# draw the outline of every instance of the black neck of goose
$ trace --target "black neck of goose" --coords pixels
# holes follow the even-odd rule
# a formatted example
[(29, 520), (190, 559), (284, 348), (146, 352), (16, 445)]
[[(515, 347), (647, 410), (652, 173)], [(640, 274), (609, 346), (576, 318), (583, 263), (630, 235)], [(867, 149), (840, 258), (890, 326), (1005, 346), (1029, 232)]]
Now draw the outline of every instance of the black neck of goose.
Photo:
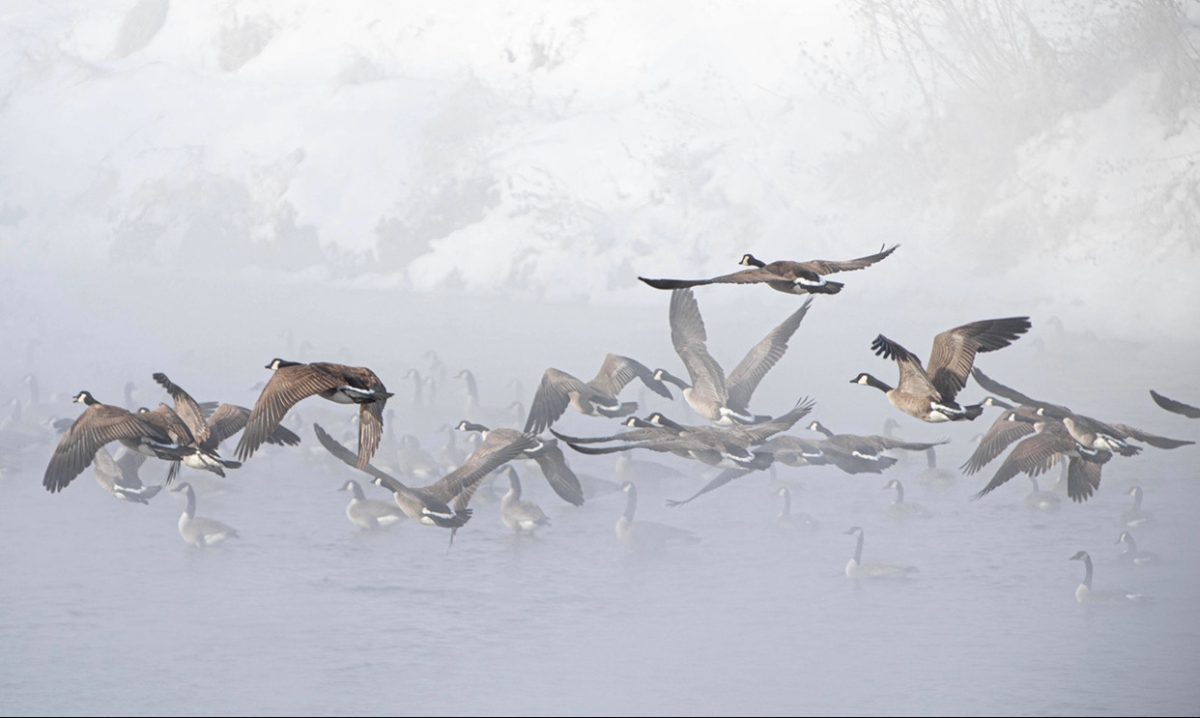
[(626, 505), (623, 514), (626, 521), (633, 522), (637, 506), (637, 493), (636, 488), (631, 486), (627, 493)]
[(278, 368), (290, 367), (295, 366), (300, 366), (303, 362), (299, 362), (279, 359), (278, 364)]
[(894, 388), (871, 375), (867, 375), (866, 379), (867, 385), (871, 386), (885, 393), (890, 391)]
[(759, 259), (751, 255), (745, 255), (745, 261), (746, 265), (761, 268), (765, 267), (766, 263)]
[(926, 450), (927, 466), (930, 469), (936, 469), (937, 467), (936, 453), (934, 447), (931, 447)]
[(669, 383), (675, 386), (681, 390), (690, 389), (690, 385), (685, 382), (681, 379), (667, 372), (662, 372), (661, 381)]
[(855, 562), (861, 565), (861, 559), (864, 542), (864, 533), (860, 531), (856, 533), (856, 546), (854, 556)]
[(478, 396), (477, 383), (475, 377), (471, 371), (464, 371), (462, 377), (466, 383), (468, 396), (474, 401), (478, 401)]
[(83, 396), (83, 403), (87, 406), (93, 406), (98, 405), (101, 403), (97, 400), (90, 393)]
[(779, 516), (783, 519), (791, 515), (791, 492), (785, 489), (781, 493), (784, 503), (783, 508)]
[(899, 504), (903, 503), (904, 499), (904, 490), (902, 485), (897, 481), (894, 487), (896, 492), (896, 498), (894, 503)]
[(1142, 506), (1143, 498), (1143, 492), (1140, 487), (1134, 489), (1134, 500), (1133, 511), (1140, 511)]
[(349, 484), (354, 499), (361, 500), (365, 500), (365, 495), (360, 485), (357, 481), (350, 481)]
[(185, 511), (185, 515), (189, 518), (194, 518), (196, 506), (195, 494), (191, 486), (189, 484), (185, 489), (186, 500), (187, 500)]
[(1027, 475), (1028, 480), (1031, 482), (1033, 488), (1033, 492), (1036, 493), (1040, 492), (1040, 487), (1035, 476)]
[(522, 490), (519, 478), (516, 472), (510, 468), (507, 471), (510, 487), (510, 492), (514, 500), (520, 500), (522, 494)]
[(124, 399), (126, 407), (133, 406), (134, 400), (132, 395), (133, 386), (128, 384), (124, 388)]
[(833, 432), (823, 425), (818, 422), (814, 422), (814, 424), (809, 428), (820, 433), (826, 437), (831, 438), (835, 436)]
[(1083, 559), (1085, 566), (1085, 577), (1082, 584), (1086, 586), (1090, 589), (1092, 587), (1093, 573), (1093, 564), (1090, 555), (1085, 555)]
[(489, 430), (487, 426), (480, 424), (469, 422), (465, 422), (463, 425), (466, 431), (483, 433)]

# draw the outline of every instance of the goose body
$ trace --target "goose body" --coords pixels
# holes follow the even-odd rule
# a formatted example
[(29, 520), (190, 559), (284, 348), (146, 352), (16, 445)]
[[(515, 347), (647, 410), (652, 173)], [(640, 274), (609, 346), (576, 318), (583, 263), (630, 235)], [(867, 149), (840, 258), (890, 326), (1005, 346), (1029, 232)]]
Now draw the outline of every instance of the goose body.
[(880, 333), (870, 345), (877, 355), (898, 362), (900, 382), (893, 388), (867, 373), (861, 373), (850, 382), (875, 387), (884, 392), (890, 404), (902, 412), (926, 422), (936, 423), (974, 419), (982, 413), (982, 405), (959, 406), (954, 400), (969, 378), (976, 353), (995, 351), (1008, 346), (1032, 326), (1027, 316), (976, 321), (939, 333), (934, 340), (928, 366), (923, 365), (917, 356)]
[(900, 566), (880, 563), (866, 564), (862, 563), (862, 553), (864, 542), (864, 534), (862, 528), (855, 526), (847, 530), (844, 534), (856, 536), (856, 546), (854, 554), (845, 567), (845, 573), (847, 577), (856, 579), (865, 578), (903, 578), (917, 572), (916, 566)]
[(190, 484), (186, 482), (181, 482), (171, 489), (172, 492), (185, 492), (187, 504), (178, 521), (178, 530), (185, 542), (195, 547), (202, 548), (220, 543), (230, 538), (238, 538), (239, 534), (235, 529), (219, 521), (194, 515), (196, 507), (195, 494)]
[(521, 486), (519, 478), (515, 470), (510, 466), (504, 466), (510, 483), (510, 487), (501, 500), (501, 515), (502, 523), (511, 530), (518, 533), (532, 533), (537, 529), (550, 523), (549, 519), (541, 508), (532, 502), (521, 500)]
[(352, 492), (351, 500), (346, 507), (345, 513), (350, 522), (361, 529), (369, 531), (376, 530), (395, 524), (406, 518), (398, 506), (387, 502), (371, 499), (367, 499), (359, 483), (353, 480), (347, 480), (339, 490)]
[(894, 245), (877, 253), (846, 261), (814, 260), (800, 262), (783, 260), (766, 263), (749, 254), (743, 255), (739, 263), (749, 268), (735, 273), (700, 280), (655, 279), (639, 277), (641, 281), (654, 288), (671, 290), (711, 284), (764, 284), (777, 291), (793, 295), (812, 294), (836, 294), (844, 287), (843, 283), (827, 280), (825, 276), (833, 273), (863, 269), (889, 256), (900, 245)]
[(392, 396), (377, 375), (368, 368), (326, 362), (302, 363), (275, 358), (265, 366), (274, 372), (264, 387), (252, 410), (236, 450), (237, 458), (245, 462), (272, 435), (284, 417), (299, 401), (312, 396), (319, 396), (334, 403), (359, 405), (359, 415), (357, 468), (364, 468), (378, 448), (383, 429), (383, 413), (388, 399)]

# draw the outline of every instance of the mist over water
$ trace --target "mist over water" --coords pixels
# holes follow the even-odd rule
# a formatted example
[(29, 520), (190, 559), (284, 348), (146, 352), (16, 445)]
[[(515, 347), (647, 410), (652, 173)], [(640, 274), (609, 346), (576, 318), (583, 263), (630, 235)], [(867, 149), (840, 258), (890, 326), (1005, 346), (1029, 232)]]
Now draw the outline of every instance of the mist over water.
[[(211, 8), (145, 0), (104, 6), (15, 4), (0, 25), (0, 299), (2, 417), (20, 402), (27, 443), (0, 446), (0, 713), (581, 713), (1194, 714), (1200, 706), (1200, 538), (1196, 446), (1112, 459), (1093, 498), (1075, 505), (1056, 487), (1057, 468), (1038, 480), (1063, 501), (1057, 512), (1028, 509), (1024, 476), (973, 502), (1000, 462), (969, 478), (957, 471), (996, 412), (969, 423), (928, 425), (896, 412), (877, 391), (848, 383), (861, 370), (894, 383), (896, 367), (868, 349), (880, 332), (927, 359), (933, 334), (975, 319), (1029, 314), (1034, 328), (1009, 348), (978, 356), (976, 367), (1033, 396), (1169, 437), (1197, 440), (1197, 423), (1154, 406), (1147, 389), (1200, 405), (1194, 154), (1199, 151), (1195, 8), (1158, 3), (989, 5), (936, 2), (729, 6), (433, 6), (400, 14), (387, 3), (339, 10), (242, 2)], [(313, 438), (313, 421), (353, 446), (354, 409), (309, 398), (283, 422), (303, 437), (299, 448), (266, 446), (225, 480), (184, 469), (197, 488), (197, 513), (232, 524), (242, 537), (202, 551), (179, 539), (180, 495), (164, 491), (145, 506), (116, 501), (96, 487), (91, 467), (57, 496), (40, 486), (56, 437), (43, 422), (80, 413), (69, 398), (82, 388), (117, 406), (129, 380), (141, 406), (169, 400), (149, 378), (162, 370), (197, 398), (253, 405), (271, 357), (370, 366), (395, 394), (376, 464), (392, 467), (405, 433), (434, 455), (469, 409), (460, 368), (476, 373), (486, 424), (517, 426), (547, 366), (590, 379), (610, 351), (683, 375), (666, 325), (669, 294), (640, 285), (635, 276), (701, 277), (735, 270), (738, 257), (847, 259), (873, 252), (884, 242), (903, 245), (879, 265), (838, 276), (844, 292), (817, 298), (782, 359), (757, 389), (751, 408), (776, 415), (811, 395), (815, 418), (839, 433), (879, 434), (890, 417), (906, 440), (951, 440), (936, 456), (954, 480), (929, 482), (920, 453), (877, 476), (817, 467), (754, 473), (677, 509), (715, 470), (648, 451), (629, 454), (685, 475), (639, 474), (636, 520), (688, 529), (700, 540), (648, 551), (622, 545), (613, 531), (626, 497), (599, 492), (577, 509), (556, 498), (531, 461), (515, 462), (526, 493), (553, 521), (533, 538), (512, 536), (498, 516), (503, 477), (477, 492), (473, 516), (447, 552), (447, 531), (405, 523), (368, 535), (346, 521), (344, 480), (368, 478), (329, 456)], [(804, 300), (758, 286), (697, 288), (712, 353), (727, 369)], [(1136, 483), (1154, 520), (1130, 530), (1158, 564), (1126, 566), (1115, 544)], [(843, 571), (856, 545), (849, 526), (865, 529), (864, 561), (916, 566), (905, 580), (849, 580)], [(1148, 595), (1139, 605), (1077, 605), (1081, 548), (1095, 559), (1095, 587)], [(566, 452), (587, 487), (626, 479), (613, 457)], [(622, 397), (686, 423), (700, 423), (683, 401), (665, 401), (633, 383)], [(408, 368), (430, 375), (430, 348), (447, 366), (432, 403), (414, 404)], [(618, 424), (568, 411), (554, 428), (577, 437), (613, 433)], [(898, 520), (889, 510), (893, 477), (932, 516)], [(896, 55), (897, 28), (920, 21), (930, 46)], [(781, 485), (816, 529), (778, 524)], [(151, 459), (140, 476), (157, 484), (167, 467)], [(971, 381), (959, 398), (974, 403), (986, 394)], [(28, 405), (30, 372), (42, 394)], [(955, 7), (969, 22), (943, 22)]]

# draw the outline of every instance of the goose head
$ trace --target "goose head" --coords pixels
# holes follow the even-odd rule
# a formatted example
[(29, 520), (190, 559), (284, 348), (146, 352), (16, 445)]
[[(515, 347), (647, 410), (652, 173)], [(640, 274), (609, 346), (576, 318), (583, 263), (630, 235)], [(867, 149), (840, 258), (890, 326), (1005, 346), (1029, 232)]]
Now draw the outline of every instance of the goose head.
[(1078, 560), (1085, 561), (1090, 559), (1090, 556), (1087, 551), (1080, 550), (1067, 560)]
[(81, 403), (90, 406), (99, 403), (88, 390), (82, 390), (73, 397), (72, 401), (75, 403)]
[(355, 482), (352, 480), (346, 480), (343, 484), (337, 491), (341, 492), (350, 491), (354, 491)]
[(739, 261), (739, 264), (743, 266), (764, 267), (766, 263), (751, 255), (753, 254), (745, 253)]
[(844, 532), (845, 535), (852, 535), (861, 536), (863, 533), (863, 529), (858, 526), (853, 526)]
[(871, 386), (885, 392), (889, 391), (893, 388), (867, 372), (862, 372), (848, 382), (861, 385)]
[(301, 363), (286, 360), (276, 357), (271, 360), (264, 368), (266, 368), (274, 371), (284, 367), (293, 366), (297, 366)]
[(464, 432), (484, 432), (488, 430), (486, 426), (465, 420), (461, 420), (455, 427), (457, 431)]

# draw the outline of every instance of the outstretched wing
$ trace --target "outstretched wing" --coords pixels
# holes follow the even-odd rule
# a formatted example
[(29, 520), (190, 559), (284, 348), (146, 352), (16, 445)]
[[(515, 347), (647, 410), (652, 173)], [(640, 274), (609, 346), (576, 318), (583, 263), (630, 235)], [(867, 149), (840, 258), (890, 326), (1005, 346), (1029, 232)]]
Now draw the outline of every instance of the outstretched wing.
[(876, 355), (888, 359), (893, 359), (897, 362), (899, 369), (899, 379), (897, 389), (902, 392), (926, 396), (939, 396), (938, 391), (929, 378), (919, 358), (897, 343), (880, 334), (872, 342), (871, 347)]
[(98, 450), (110, 442), (125, 439), (134, 440), (145, 436), (165, 444), (172, 443), (171, 439), (164, 433), (133, 414), (119, 407), (107, 405), (94, 405), (82, 413), (60, 441), (49, 461), (43, 480), (44, 487), (52, 493), (61, 491), (92, 462)]
[(544, 373), (531, 405), (524, 429), (525, 433), (538, 434), (551, 425), (561, 417), (569, 403), (571, 392), (584, 397), (591, 397), (596, 393), (593, 389), (574, 376), (550, 367)]
[(788, 348), (788, 342), (798, 328), (812, 303), (810, 296), (802, 306), (790, 315), (752, 348), (730, 374), (726, 383), (729, 396), (728, 406), (738, 411), (745, 411), (753, 393), (763, 378), (782, 357)]
[(238, 459), (244, 461), (250, 458), (275, 430), (286, 413), (298, 402), (308, 397), (338, 388), (343, 382), (339, 377), (310, 365), (298, 365), (278, 368), (264, 387), (249, 417), (244, 431), (235, 452)]
[(1189, 440), (1179, 440), (1152, 434), (1131, 426), (1123, 424), (1113, 424), (1112, 427), (1116, 429), (1123, 435), (1122, 438), (1131, 438), (1143, 442), (1160, 449), (1172, 449), (1187, 445), (1191, 445), (1197, 442)]
[(578, 478), (567, 463), (562, 451), (558, 446), (556, 441), (548, 441), (543, 449), (534, 454), (534, 459), (550, 486), (559, 497), (576, 506), (584, 504), (584, 496), (582, 487)]
[(1162, 408), (1170, 412), (1180, 414), (1189, 418), (1200, 418), (1200, 408), (1195, 407), (1176, 400), (1171, 399), (1152, 390), (1149, 391), (1154, 401)]
[(976, 354), (993, 351), (1006, 347), (1021, 336), (1032, 326), (1028, 316), (981, 320), (963, 325), (940, 333), (935, 337), (927, 369), (927, 373), (943, 401), (952, 401), (970, 376)]
[(631, 358), (610, 353), (606, 357), (598, 373), (588, 384), (600, 392), (614, 398), (634, 379), (638, 379), (648, 388), (667, 399), (673, 398), (663, 382), (655, 379), (651, 370), (639, 362)]
[(166, 390), (173, 400), (174, 404), (174, 411), (187, 426), (197, 444), (203, 444), (207, 441), (209, 430), (205, 412), (189, 393), (173, 382), (162, 371), (152, 374), (153, 379)]
[(1057, 405), (1034, 399), (1018, 391), (993, 380), (978, 368), (973, 368), (972, 375), (976, 382), (987, 392), (998, 395), (1023, 405), (1032, 406), (1043, 409), (1045, 415), (1056, 419), (1061, 419), (1074, 414), (1068, 407)]
[(319, 442), (328, 451), (334, 456), (348, 465), (360, 470), (378, 480), (380, 485), (394, 492), (398, 490), (397, 486), (405, 488), (399, 480), (369, 463), (362, 467), (358, 466), (358, 455), (340, 443), (318, 424), (314, 423), (313, 428)]
[(673, 346), (683, 362), (691, 380), (693, 392), (704, 402), (712, 402), (725, 406), (728, 398), (723, 369), (709, 353), (706, 346), (707, 337), (704, 323), (693, 292), (685, 289), (672, 292), (669, 313), (669, 320)]
[(1009, 419), (1011, 412), (1007, 411), (1001, 413), (981, 439), (974, 452), (960, 468), (966, 475), (972, 475), (976, 473), (1002, 453), (1007, 447), (1017, 440), (1034, 433), (1035, 429), (1033, 423), (1026, 421)]
[(830, 274), (845, 271), (850, 271), (862, 269), (872, 265), (891, 255), (900, 246), (896, 244), (877, 253), (846, 261), (814, 260), (803, 263), (807, 269), (821, 275)]

